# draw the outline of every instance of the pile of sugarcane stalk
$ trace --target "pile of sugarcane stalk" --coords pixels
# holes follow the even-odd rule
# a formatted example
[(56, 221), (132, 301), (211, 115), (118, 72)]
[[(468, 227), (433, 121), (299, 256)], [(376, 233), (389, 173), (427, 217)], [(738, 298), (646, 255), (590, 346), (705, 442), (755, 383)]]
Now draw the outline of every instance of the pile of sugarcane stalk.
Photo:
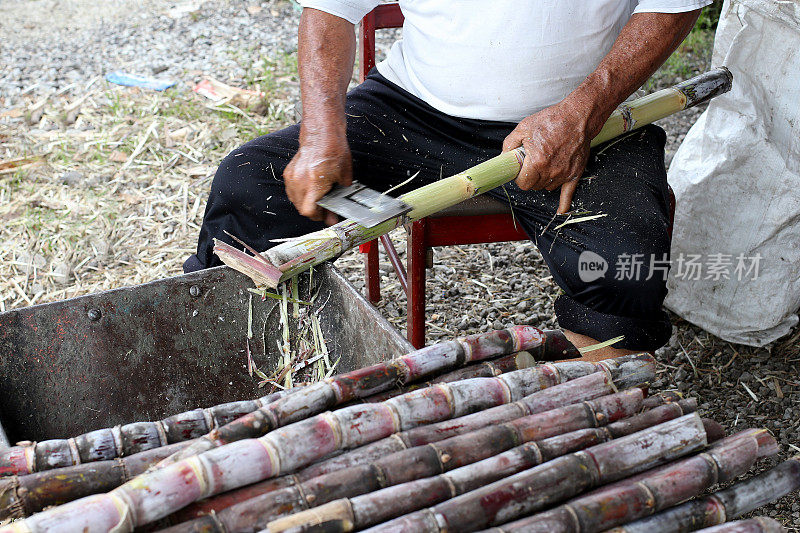
[[(788, 460), (760, 475), (713, 492), (716, 484), (734, 481), (754, 467), (759, 459), (778, 453), (776, 440), (764, 429), (749, 429), (727, 436), (716, 422), (698, 416), (696, 399), (646, 389), (655, 375), (655, 360), (647, 353), (594, 363), (581, 361), (543, 362), (577, 357), (578, 353), (560, 333), (521, 326), (440, 343), (385, 363), (336, 376), (270, 397), (176, 415), (159, 422), (133, 424), (58, 441), (20, 446), (0, 453), (0, 520), (16, 519), (0, 528), (0, 533), (57, 531), (120, 532), (143, 526), (176, 532), (293, 531), (513, 531), (582, 532), (610, 530), (647, 533), (697, 530), (722, 524), (800, 488), (800, 457)], [(782, 526), (765, 518), (727, 524), (719, 531), (774, 532)], [(127, 440), (140, 442), (139, 448), (125, 447)]]

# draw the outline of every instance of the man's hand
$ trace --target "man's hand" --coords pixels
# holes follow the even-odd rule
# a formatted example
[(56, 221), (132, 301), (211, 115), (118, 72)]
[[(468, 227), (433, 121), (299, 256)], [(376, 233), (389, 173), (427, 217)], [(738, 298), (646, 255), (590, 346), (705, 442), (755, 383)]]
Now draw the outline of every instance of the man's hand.
[(603, 125), (615, 108), (647, 80), (689, 33), (700, 13), (700, 9), (679, 13), (637, 13), (632, 16), (616, 40), (612, 48), (595, 69), (576, 89), (560, 102), (524, 119), (504, 141), (503, 152), (523, 145), (526, 156), (516, 182), (523, 189), (562, 189), (557, 213), (564, 214), (570, 209), (571, 201), (587, 162), (591, 139), (601, 131)]
[(523, 146), (526, 154), (519, 174), (516, 179), (517, 185), (524, 190), (537, 190), (544, 189), (552, 191), (561, 186), (561, 194), (557, 214), (563, 214), (569, 211), (573, 195), (588, 160), (591, 138), (588, 132), (588, 114), (569, 97), (561, 102), (526, 118), (504, 139), (503, 152)]
[(299, 150), (283, 172), (287, 195), (301, 214), (317, 221), (323, 220), (329, 225), (337, 223), (337, 216), (320, 208), (315, 203), (336, 183), (346, 186), (352, 183), (352, 159), (346, 136), (346, 119), (345, 112), (346, 90), (352, 74), (355, 52), (355, 38), (354, 25), (344, 19), (313, 8), (305, 8), (302, 13), (299, 30), (298, 57), (303, 113), (299, 136)]
[(284, 178), (288, 197), (302, 215), (317, 221), (323, 220), (330, 226), (338, 221), (336, 215), (317, 206), (316, 202), (326, 194), (335, 183), (346, 186), (352, 183), (352, 162), (350, 150), (345, 135), (341, 134), (313, 134), (302, 140), (298, 151), (284, 171)]

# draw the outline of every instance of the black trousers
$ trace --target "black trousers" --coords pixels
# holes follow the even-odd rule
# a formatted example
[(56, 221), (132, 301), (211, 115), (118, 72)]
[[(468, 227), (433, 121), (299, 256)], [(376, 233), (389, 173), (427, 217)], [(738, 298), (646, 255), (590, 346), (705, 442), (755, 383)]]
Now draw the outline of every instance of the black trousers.
[[(665, 133), (660, 127), (650, 126), (595, 148), (574, 197), (571, 216), (555, 215), (560, 191), (523, 191), (512, 183), (487, 194), (512, 205), (517, 220), (537, 245), (562, 293), (554, 304), (560, 326), (602, 341), (622, 334), (626, 339), (615, 346), (652, 351), (667, 342), (672, 328), (662, 305), (666, 292), (666, 262), (669, 256), (668, 217), (668, 192), (664, 162)], [(500, 153), (503, 140), (516, 124), (458, 118), (445, 115), (382, 77), (374, 69), (366, 81), (347, 95), (347, 135), (352, 154), (354, 177), (368, 186), (383, 191), (419, 173), (399, 194), (463, 170)], [(300, 215), (286, 196), (281, 173), (298, 149), (299, 124), (247, 142), (223, 160), (213, 180), (196, 253), (187, 260), (183, 269), (188, 272), (221, 264), (212, 251), (214, 237), (233, 244), (223, 229), (262, 251), (274, 245), (270, 239), (300, 236), (323, 226)], [(590, 220), (562, 225), (566, 220), (595, 215), (604, 215)]]

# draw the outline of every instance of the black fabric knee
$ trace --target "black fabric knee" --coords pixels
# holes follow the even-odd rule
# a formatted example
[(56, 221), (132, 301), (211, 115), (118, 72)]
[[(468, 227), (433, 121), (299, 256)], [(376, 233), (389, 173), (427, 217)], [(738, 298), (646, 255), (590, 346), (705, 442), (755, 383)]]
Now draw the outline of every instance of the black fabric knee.
[[(657, 126), (647, 126), (628, 135), (595, 148), (574, 196), (571, 215), (556, 215), (560, 191), (522, 191), (512, 183), (506, 186), (507, 192), (527, 232), (536, 243), (556, 282), (564, 293), (554, 303), (560, 327), (603, 341), (621, 335), (626, 338), (614, 347), (652, 351), (666, 343), (671, 333), (671, 325), (662, 305), (667, 292), (666, 277), (670, 245), (668, 233), (669, 215), (669, 197), (664, 160), (665, 132)], [(501, 200), (507, 193), (493, 190), (492, 195)], [(571, 223), (575, 219), (593, 216), (597, 218)]]
[(184, 266), (185, 272), (220, 265), (219, 259), (213, 254), (213, 238), (220, 239), (230, 244), (235, 244), (225, 232), (230, 233), (259, 250), (265, 250), (275, 245), (270, 240), (275, 238), (298, 236), (321, 229), (323, 225), (300, 215), (286, 195), (282, 175), (286, 166), (297, 151), (299, 126), (295, 125), (253, 140), (236, 149), (223, 159), (213, 179), (198, 242), (197, 254), (188, 259)]

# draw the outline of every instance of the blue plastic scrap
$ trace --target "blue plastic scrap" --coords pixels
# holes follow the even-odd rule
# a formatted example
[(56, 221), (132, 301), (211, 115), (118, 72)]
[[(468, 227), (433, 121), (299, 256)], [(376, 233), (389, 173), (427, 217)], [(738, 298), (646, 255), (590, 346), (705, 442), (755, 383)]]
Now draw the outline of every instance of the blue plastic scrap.
[(114, 83), (118, 85), (140, 87), (158, 91), (162, 91), (178, 83), (173, 80), (166, 80), (136, 75), (120, 71), (116, 71), (106, 75), (105, 78), (108, 82)]

